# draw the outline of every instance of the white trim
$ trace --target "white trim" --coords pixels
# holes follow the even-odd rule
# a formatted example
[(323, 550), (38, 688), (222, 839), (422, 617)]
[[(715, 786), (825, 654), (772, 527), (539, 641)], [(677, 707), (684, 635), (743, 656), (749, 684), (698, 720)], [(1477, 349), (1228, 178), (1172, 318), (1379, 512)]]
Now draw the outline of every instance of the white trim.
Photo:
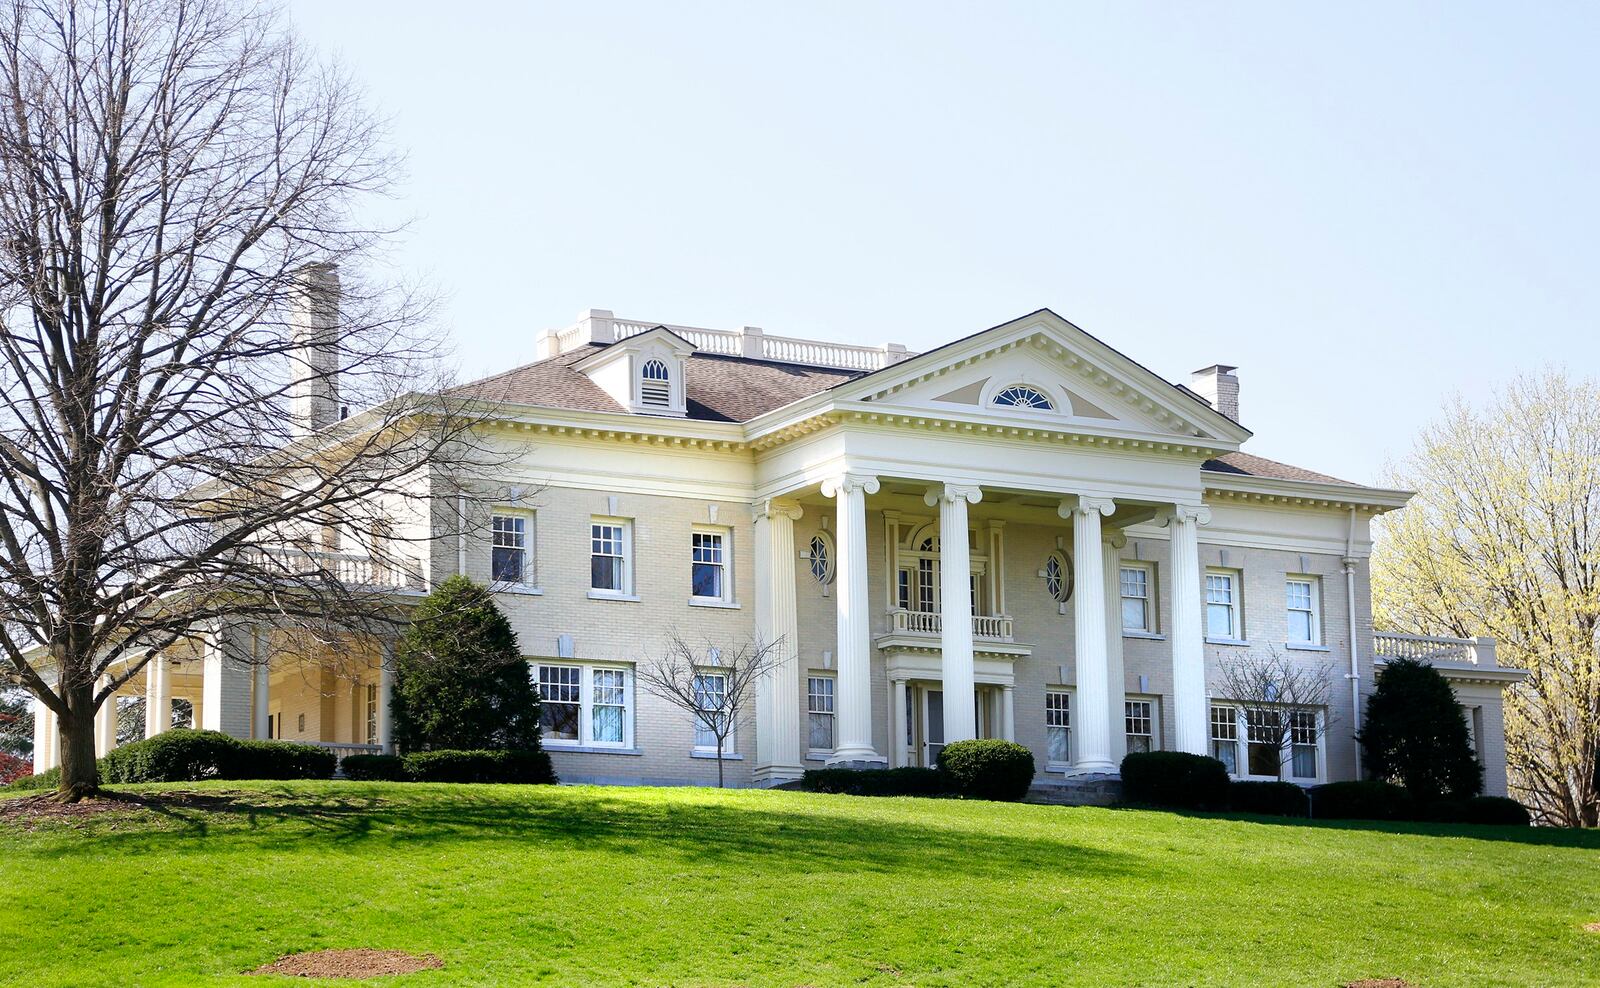
[[(637, 699), (635, 674), (632, 665), (610, 662), (593, 662), (543, 658), (530, 660), (530, 675), (541, 692), (541, 706), (556, 704), (543, 699), (542, 668), (578, 670), (577, 690), (578, 720), (578, 737), (573, 739), (553, 738), (547, 735), (542, 740), (544, 745), (552, 751), (600, 750), (629, 752), (635, 750), (635, 727)], [(620, 673), (623, 702), (622, 738), (614, 742), (594, 739), (594, 712), (597, 686), (595, 676), (600, 673)]]
[[(1243, 622), (1243, 573), (1240, 569), (1219, 567), (1207, 567), (1204, 571), (1202, 580), (1204, 616), (1204, 625), (1207, 644), (1248, 644), (1244, 637)], [(1229, 613), (1229, 635), (1212, 635), (1211, 615), (1213, 607), (1227, 606)], [(1228, 602), (1212, 602), (1211, 597), (1213, 579), (1227, 579)]]
[[(591, 550), (588, 556), (591, 560), (589, 599), (615, 599), (638, 600), (634, 593), (634, 555), (633, 520), (629, 518), (595, 515), (590, 518), (590, 534)], [(619, 586), (614, 588), (594, 587), (593, 582), (593, 561), (597, 556), (620, 559), (619, 568)], [(618, 553), (595, 553), (596, 528), (620, 529), (620, 533), (614, 539), (619, 545)], [(608, 544), (613, 538), (608, 531), (601, 539)]]
[[(730, 526), (696, 524), (691, 527), (689, 538), (691, 595), (688, 601), (689, 605), (735, 608), (739, 606), (735, 597), (734, 546), (734, 533)], [(694, 568), (700, 565), (715, 565), (719, 570), (720, 595), (697, 595), (693, 594)], [(697, 551), (695, 544), (696, 535), (716, 539), (715, 550), (719, 558), (714, 563), (702, 563), (694, 557)]]
[[(1318, 647), (1324, 645), (1322, 614), (1322, 582), (1320, 576), (1290, 573), (1285, 575), (1284, 586), (1284, 600), (1286, 627), (1289, 626), (1289, 615), (1296, 613), (1305, 613), (1309, 615), (1310, 635), (1309, 639), (1296, 639), (1287, 637), (1290, 632), (1286, 632), (1286, 642), (1289, 647), (1308, 648)], [(1308, 608), (1295, 608), (1290, 605), (1289, 590), (1291, 584), (1305, 584), (1308, 589)]]
[[(1161, 638), (1159, 631), (1159, 603), (1157, 599), (1157, 575), (1154, 561), (1121, 560), (1119, 565), (1118, 578), (1119, 599), (1118, 612), (1123, 637), (1142, 637)], [(1122, 572), (1136, 569), (1144, 574), (1144, 598), (1128, 597), (1124, 591)], [(1142, 599), (1145, 622), (1143, 627), (1135, 628), (1128, 627), (1123, 616), (1125, 601)]]

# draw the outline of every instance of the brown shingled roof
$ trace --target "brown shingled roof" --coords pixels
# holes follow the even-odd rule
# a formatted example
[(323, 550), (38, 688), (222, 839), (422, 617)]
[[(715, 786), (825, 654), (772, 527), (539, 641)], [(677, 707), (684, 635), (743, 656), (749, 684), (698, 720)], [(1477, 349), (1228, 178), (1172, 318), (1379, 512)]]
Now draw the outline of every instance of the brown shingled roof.
[[(686, 361), (686, 409), (689, 420), (743, 422), (860, 376), (861, 372), (831, 369), (694, 352)], [(623, 408), (581, 371), (572, 367), (607, 344), (590, 344), (567, 353), (455, 388), (454, 394), (510, 403), (586, 411), (624, 412)]]
[(1243, 452), (1232, 452), (1204, 462), (1201, 469), (1215, 472), (1275, 479), (1359, 486), (1350, 482), (1324, 474)]

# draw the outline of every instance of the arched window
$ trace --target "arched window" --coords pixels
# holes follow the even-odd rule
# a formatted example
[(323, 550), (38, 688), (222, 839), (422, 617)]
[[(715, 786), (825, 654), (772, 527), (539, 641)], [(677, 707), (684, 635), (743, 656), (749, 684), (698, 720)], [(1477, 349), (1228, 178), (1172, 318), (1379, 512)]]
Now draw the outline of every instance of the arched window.
[(641, 372), (641, 403), (646, 405), (667, 406), (671, 405), (670, 392), (670, 378), (667, 366), (661, 359), (649, 359), (643, 366)]
[(1050, 399), (1038, 389), (1022, 384), (1016, 384), (1003, 389), (994, 397), (993, 402), (995, 406), (1045, 410), (1052, 410), (1054, 406)]
[(832, 581), (834, 567), (834, 555), (831, 541), (825, 533), (817, 533), (810, 541), (809, 563), (811, 572), (818, 585), (826, 585)]
[(1059, 603), (1067, 603), (1073, 591), (1073, 573), (1070, 561), (1063, 552), (1055, 552), (1048, 555), (1043, 572), (1046, 589), (1051, 598)]

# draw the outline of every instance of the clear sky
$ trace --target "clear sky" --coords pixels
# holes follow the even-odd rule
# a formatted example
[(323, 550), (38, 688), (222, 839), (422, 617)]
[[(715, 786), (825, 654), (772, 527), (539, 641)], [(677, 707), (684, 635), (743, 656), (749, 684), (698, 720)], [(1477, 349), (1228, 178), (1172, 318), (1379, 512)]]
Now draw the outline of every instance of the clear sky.
[(1476, 398), (1514, 373), (1555, 364), (1587, 376), (1600, 364), (1600, 6), (1555, 4), (709, 3), (568, 4), (294, 0), (290, 11), (302, 36), (362, 79), (409, 161), (397, 206), (415, 219), (397, 262), (440, 288), (463, 374), (501, 369), (534, 359), (535, 334), (596, 306), (629, 318), (926, 348), (1047, 306), (1174, 381), (1212, 362), (1239, 364), (1250, 451), (1369, 483), (1453, 391)]

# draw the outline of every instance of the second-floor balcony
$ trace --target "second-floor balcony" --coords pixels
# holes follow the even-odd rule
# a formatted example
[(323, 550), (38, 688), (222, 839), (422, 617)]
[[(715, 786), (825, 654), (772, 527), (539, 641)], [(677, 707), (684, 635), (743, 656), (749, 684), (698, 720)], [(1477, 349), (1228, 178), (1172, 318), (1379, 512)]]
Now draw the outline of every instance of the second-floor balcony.
[(1374, 653), (1380, 658), (1398, 658), (1413, 659), (1434, 664), (1459, 664), (1493, 668), (1497, 666), (1496, 645), (1494, 638), (1459, 638), (1417, 635), (1378, 631), (1374, 635)]
[(325, 551), (310, 551), (293, 548), (249, 549), (250, 562), (266, 569), (279, 570), (286, 576), (303, 577), (318, 577), (334, 581), (354, 589), (423, 591), (425, 587), (421, 564), (415, 557), (394, 554), (381, 559), (366, 555)]
[[(919, 611), (897, 608), (890, 611), (890, 631), (895, 634), (924, 634), (937, 637), (942, 631), (942, 618), (940, 612)], [(1013, 641), (1013, 619), (1007, 615), (972, 615), (972, 635), (976, 639), (1008, 642)]]

